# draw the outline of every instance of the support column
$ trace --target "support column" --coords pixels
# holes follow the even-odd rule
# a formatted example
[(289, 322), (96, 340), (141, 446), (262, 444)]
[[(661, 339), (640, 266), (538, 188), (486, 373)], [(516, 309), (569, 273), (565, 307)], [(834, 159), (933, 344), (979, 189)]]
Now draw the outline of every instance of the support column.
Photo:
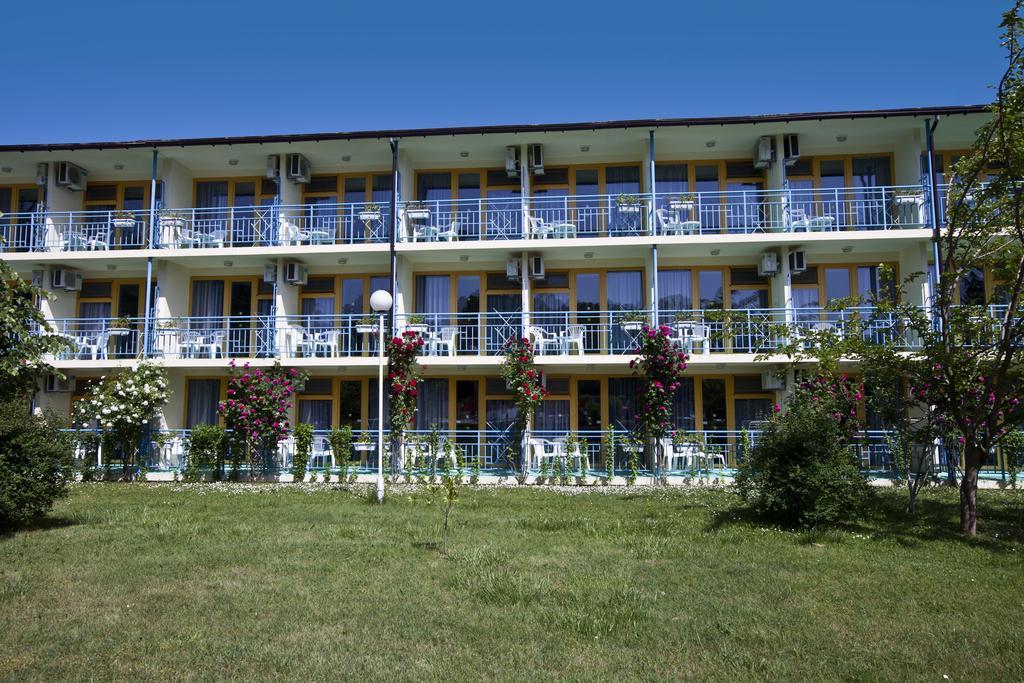
[(149, 226), (147, 244), (151, 252), (147, 259), (145, 291), (143, 342), (144, 357), (149, 357), (152, 353), (152, 341), (150, 332), (152, 323), (152, 284), (154, 261), (152, 254), (152, 249), (154, 244), (156, 224), (156, 197), (158, 165), (158, 150), (154, 148), (152, 152), (151, 184), (150, 191)]

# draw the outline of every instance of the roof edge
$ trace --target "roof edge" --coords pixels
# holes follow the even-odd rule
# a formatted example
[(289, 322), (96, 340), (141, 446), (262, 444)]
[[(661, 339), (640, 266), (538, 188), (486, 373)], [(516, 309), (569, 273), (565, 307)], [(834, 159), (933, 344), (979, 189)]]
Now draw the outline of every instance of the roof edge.
[(990, 104), (972, 104), (928, 107), (794, 113), (738, 116), (640, 119), (548, 124), (519, 124), (388, 130), (242, 136), (71, 143), (53, 143), (0, 145), (0, 152), (19, 152), (91, 150), (260, 144), (369, 139), (404, 138), (469, 135), (534, 133), (639, 128), (650, 128), (797, 122), (795, 121), (929, 116), (985, 113)]

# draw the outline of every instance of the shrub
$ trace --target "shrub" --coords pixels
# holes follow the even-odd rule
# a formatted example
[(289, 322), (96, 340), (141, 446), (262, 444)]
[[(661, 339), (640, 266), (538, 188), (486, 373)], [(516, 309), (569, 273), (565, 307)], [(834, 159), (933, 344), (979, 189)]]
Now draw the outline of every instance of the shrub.
[(186, 446), (186, 459), (183, 474), (184, 481), (199, 481), (205, 471), (212, 471), (215, 477), (221, 463), (221, 456), (224, 448), (225, 436), (223, 428), (219, 425), (196, 425), (191, 431)]
[(26, 403), (16, 401), (0, 404), (0, 529), (26, 523), (49, 510), (57, 498), (66, 495), (68, 484), (73, 479), (73, 443), (69, 435), (59, 430), (61, 426), (53, 415), (37, 416), (30, 414)]
[(291, 473), (295, 482), (301, 482), (305, 480), (306, 472), (313, 441), (313, 425), (305, 423), (301, 423), (296, 426), (294, 431), (295, 443), (295, 452), (293, 458)]
[(351, 427), (346, 425), (339, 428), (335, 428), (331, 429), (328, 435), (328, 440), (337, 465), (339, 469), (339, 482), (346, 483), (349, 477), (349, 467), (352, 451), (352, 431)]
[(851, 517), (862, 505), (869, 493), (867, 479), (860, 470), (857, 456), (851, 445), (856, 433), (856, 401), (860, 399), (861, 392), (850, 387), (845, 378), (837, 380), (816, 381), (804, 385), (792, 396), (785, 412), (776, 411), (747, 457), (740, 464), (735, 483), (740, 495), (760, 518), (791, 526), (813, 526), (838, 522)]

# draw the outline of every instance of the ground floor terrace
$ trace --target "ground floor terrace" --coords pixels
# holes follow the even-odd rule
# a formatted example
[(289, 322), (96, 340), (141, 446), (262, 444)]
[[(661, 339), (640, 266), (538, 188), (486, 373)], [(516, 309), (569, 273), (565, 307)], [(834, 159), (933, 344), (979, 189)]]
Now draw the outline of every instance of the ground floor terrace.
[[(778, 375), (766, 366), (749, 365), (731, 372), (703, 368), (684, 377), (672, 405), (671, 432), (651, 445), (637, 443), (640, 379), (619, 371), (552, 366), (544, 376), (549, 395), (537, 408), (525, 433), (518, 429), (515, 397), (501, 378), (467, 366), (453, 374), (429, 368), (419, 383), (415, 415), (399, 444), (392, 444), (386, 399), (384, 403), (384, 469), (391, 475), (409, 478), (437, 472), (439, 467), (450, 467), (486, 478), (547, 474), (571, 479), (604, 477), (616, 483), (633, 477), (730, 478), (761, 435), (766, 421), (794, 381), (792, 373)], [(377, 376), (364, 374), (370, 369), (313, 368), (295, 398), (288, 421), (312, 425), (314, 432), (308, 467), (311, 473), (376, 473), (379, 464)], [(215, 368), (169, 368), (171, 399), (137, 448), (126, 454), (103, 442), (102, 433), (85, 424), (78, 433), (77, 457), (81, 465), (118, 472), (123, 460), (142, 463), (154, 478), (173, 478), (187, 467), (191, 432), (196, 426), (222, 423), (217, 406), (227, 398), (228, 374), (220, 362)], [(859, 413), (866, 427), (852, 446), (864, 470), (880, 477), (892, 477), (897, 467), (891, 448), (896, 437), (862, 404)], [(295, 439), (291, 436), (263, 456), (258, 477), (288, 478), (295, 451)], [(961, 458), (955, 445), (935, 444), (918, 455), (929, 460), (935, 473), (944, 474)], [(49, 404), (70, 414), (98, 376), (79, 376), (71, 392), (47, 395), (67, 402)], [(1001, 451), (995, 451), (986, 464), (986, 476), (1005, 480), (1009, 473)], [(330, 433), (343, 427), (351, 433), (347, 453), (335, 453)]]

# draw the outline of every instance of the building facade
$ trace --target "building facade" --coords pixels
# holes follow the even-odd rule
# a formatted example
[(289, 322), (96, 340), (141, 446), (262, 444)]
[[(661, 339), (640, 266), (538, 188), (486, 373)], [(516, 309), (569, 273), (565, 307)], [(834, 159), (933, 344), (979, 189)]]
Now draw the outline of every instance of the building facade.
[[(376, 429), (377, 345), (368, 299), (377, 288), (394, 291), (393, 327), (414, 328), (427, 338), (415, 430), (439, 429), (486, 468), (502, 468), (515, 408), (499, 373), (502, 345), (509, 337), (528, 336), (535, 341), (550, 395), (534, 418), (533, 437), (554, 444), (570, 433), (585, 439), (591, 468), (604, 468), (603, 431), (632, 429), (638, 391), (628, 366), (641, 322), (667, 323), (692, 358), (673, 416), (676, 428), (703, 435), (710, 467), (733, 467), (740, 456), (738, 433), (755, 426), (786, 389), (774, 375), (786, 358), (754, 359), (801, 329), (842, 328), (844, 319), (871, 312), (828, 310), (830, 301), (878, 290), (880, 264), (891, 264), (900, 276), (929, 271), (934, 223), (941, 220), (943, 178), (986, 115), (980, 106), (923, 109), (306, 135), (0, 147), (1, 254), (24, 278), (33, 278), (54, 295), (40, 304), (57, 331), (73, 339), (75, 348), (54, 362), (73, 382), (49, 382), (37, 398), (41, 406), (67, 412), (95, 378), (148, 358), (168, 368), (173, 393), (158, 426), (172, 433), (150, 457), (154, 470), (180, 467), (183, 438), (194, 425), (217, 421), (217, 403), (225, 396), (228, 362), (302, 367), (310, 376), (296, 402), (294, 420), (311, 423), (321, 434), (333, 426)], [(888, 467), (884, 438), (864, 447), (865, 467)], [(963, 294), (988, 303), (997, 294), (981, 272)], [(901, 341), (898, 325), (880, 318), (869, 329), (880, 338)], [(907, 294), (925, 306), (930, 285), (924, 277)], [(935, 196), (928, 171), (928, 130), (933, 124)]]

